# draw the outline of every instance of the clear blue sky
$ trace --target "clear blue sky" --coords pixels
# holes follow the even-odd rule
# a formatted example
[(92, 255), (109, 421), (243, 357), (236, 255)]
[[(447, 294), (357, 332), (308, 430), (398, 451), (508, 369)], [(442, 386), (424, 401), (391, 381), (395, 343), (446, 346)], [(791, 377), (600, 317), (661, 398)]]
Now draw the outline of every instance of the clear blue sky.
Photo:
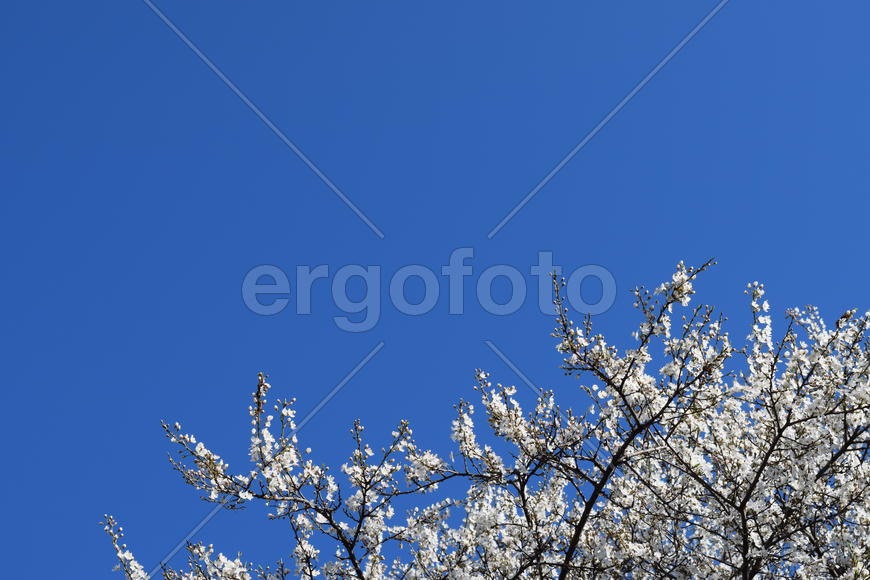
[[(0, 136), (0, 229), (3, 251), (3, 519), (6, 577), (111, 577), (112, 552), (97, 522), (108, 511), (128, 529), (128, 541), (146, 566), (157, 562), (209, 509), (168, 467), (158, 420), (179, 420), (242, 471), (246, 454), (248, 397), (260, 369), (269, 373), (277, 395), (298, 397), (302, 414), (313, 407), (379, 341), (386, 345), (304, 429), (299, 438), (333, 466), (347, 453), (351, 420), (361, 416), (375, 442), (403, 416), (412, 420), (420, 443), (446, 450), (453, 402), (472, 397), (473, 368), (487, 368), (499, 382), (521, 383), (482, 341), (491, 340), (536, 382), (556, 389), (563, 401), (579, 400), (576, 389), (559, 373), (549, 317), (538, 313), (528, 268), (546, 250), (566, 269), (596, 263), (611, 271), (619, 287), (616, 302), (596, 323), (624, 346), (634, 320), (626, 290), (637, 284), (656, 284), (682, 259), (696, 264), (713, 255), (721, 262), (700, 285), (701, 297), (724, 307), (737, 337), (745, 335), (745, 282), (766, 280), (774, 310), (815, 302), (833, 319), (848, 307), (869, 308), (867, 259), (870, 9), (865, 2), (730, 1), (492, 240), (486, 235), (716, 4), (710, 1), (624, 2), (158, 2), (161, 9), (386, 235), (380, 240), (142, 1), (4, 2), (0, 31), (3, 121)], [(346, 333), (336, 328), (328, 283), (312, 290), (312, 315), (256, 316), (244, 306), (239, 288), (248, 269), (270, 263), (292, 273), (297, 265), (381, 265), (384, 296), (379, 323), (365, 333)], [(390, 307), (385, 290), (392, 272), (407, 264), (424, 264), (437, 273), (456, 247), (473, 247), (474, 277), (466, 280), (466, 315), (448, 316), (444, 291), (432, 313), (410, 318)], [(280, 523), (264, 524), (257, 510), (219, 514), (196, 538), (265, 562), (287, 555), (289, 535)], [(511, 264), (527, 274), (531, 293), (518, 313), (500, 318), (473, 306), (474, 278), (493, 264)]]

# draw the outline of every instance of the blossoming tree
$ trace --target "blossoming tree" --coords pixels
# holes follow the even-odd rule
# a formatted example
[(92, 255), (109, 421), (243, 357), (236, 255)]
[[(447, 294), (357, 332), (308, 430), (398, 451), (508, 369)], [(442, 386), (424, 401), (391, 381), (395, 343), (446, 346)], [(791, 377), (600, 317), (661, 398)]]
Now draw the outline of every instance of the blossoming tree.
[[(592, 405), (581, 412), (558, 405), (552, 391), (541, 394), (532, 410), (523, 411), (512, 387), (492, 384), (485, 372), (477, 372), (477, 389), (489, 428), (484, 435), (475, 424), (475, 405), (461, 400), (451, 430), (457, 453), (446, 459), (418, 446), (406, 421), (397, 426), (388, 445), (377, 451), (364, 441), (362, 424), (354, 424), (352, 451), (339, 476), (313, 461), (296, 439), (293, 400), (278, 400), (272, 412), (266, 401), (270, 387), (262, 373), (252, 399), (251, 470), (235, 474), (222, 459), (177, 424), (163, 427), (180, 454), (173, 463), (186, 482), (210, 500), (234, 509), (255, 501), (269, 506), (270, 517), (285, 520), (294, 540), (288, 561), (266, 569), (215, 553), (211, 546), (190, 544), (187, 571), (163, 570), (166, 579), (331, 578), (483, 579), (650, 578), (870, 578), (870, 336), (870, 315), (848, 311), (829, 327), (814, 308), (788, 310), (783, 333), (775, 340), (762, 285), (748, 285), (753, 321), (745, 346), (735, 347), (711, 306), (690, 306), (694, 283), (710, 262), (696, 269), (679, 264), (671, 280), (651, 292), (640, 287), (633, 292), (641, 320), (631, 348), (622, 352), (593, 331), (592, 320), (572, 323), (556, 284), (557, 336), (566, 374), (578, 375)], [(109, 515), (104, 525), (112, 540), (121, 571), (133, 580), (149, 577), (122, 541), (121, 529)], [(461, 489), (457, 497), (444, 497), (444, 488)]]

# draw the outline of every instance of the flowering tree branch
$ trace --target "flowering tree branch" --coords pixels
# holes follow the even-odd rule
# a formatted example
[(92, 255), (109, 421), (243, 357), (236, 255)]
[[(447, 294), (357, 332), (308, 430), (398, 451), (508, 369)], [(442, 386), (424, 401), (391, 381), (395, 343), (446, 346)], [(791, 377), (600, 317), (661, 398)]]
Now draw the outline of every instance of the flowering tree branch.
[[(582, 412), (558, 406), (552, 391), (542, 393), (531, 410), (523, 411), (513, 387), (490, 383), (488, 374), (478, 370), (476, 388), (489, 430), (475, 426), (475, 405), (460, 400), (451, 428), (456, 450), (446, 459), (417, 445), (409, 422), (400, 422), (385, 446), (376, 451), (365, 439), (360, 421), (351, 428), (352, 450), (338, 477), (311, 459), (312, 449), (301, 447), (296, 434), (294, 399), (268, 403), (269, 382), (260, 373), (251, 406), (250, 469), (240, 474), (178, 424), (162, 426), (177, 452), (171, 463), (187, 483), (201, 492), (205, 499), (235, 510), (253, 502), (268, 505), (270, 518), (285, 521), (291, 532), (290, 566), (258, 567), (215, 553), (211, 546), (190, 545), (187, 571), (163, 570), (164, 579), (182, 580), (314, 577), (371, 579), (390, 578), (570, 579), (577, 578), (753, 578), (758, 577), (869, 578), (870, 484), (870, 315), (848, 311), (829, 328), (815, 307), (788, 310), (782, 337), (775, 341), (762, 285), (748, 285), (752, 323), (745, 345), (735, 348), (724, 328), (725, 319), (708, 306), (691, 306), (695, 283), (712, 262), (694, 268), (679, 264), (670, 280), (652, 291), (639, 287), (632, 292), (641, 319), (629, 348), (621, 350), (594, 331), (590, 316), (575, 326), (560, 294), (563, 283), (555, 279), (557, 318), (555, 333), (566, 374), (577, 377), (590, 405)], [(123, 542), (121, 530), (109, 515), (104, 526), (112, 540), (121, 573), (134, 580), (148, 577)]]

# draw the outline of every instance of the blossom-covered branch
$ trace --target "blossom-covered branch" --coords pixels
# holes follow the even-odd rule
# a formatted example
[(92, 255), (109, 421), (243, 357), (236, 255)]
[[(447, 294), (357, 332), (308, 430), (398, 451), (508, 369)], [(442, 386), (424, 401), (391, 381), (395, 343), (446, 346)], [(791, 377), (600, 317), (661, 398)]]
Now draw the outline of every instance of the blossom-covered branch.
[[(266, 569), (215, 553), (212, 546), (190, 545), (187, 571), (164, 570), (164, 578), (175, 580), (274, 578), (531, 578), (870, 578), (870, 465), (870, 313), (845, 312), (830, 327), (813, 307), (787, 311), (781, 336), (776, 340), (762, 284), (748, 285), (752, 324), (744, 345), (735, 346), (724, 328), (725, 319), (710, 306), (691, 304), (697, 279), (712, 263), (695, 268), (680, 263), (670, 280), (651, 291), (640, 287), (632, 291), (640, 321), (629, 348), (620, 349), (594, 330), (590, 316), (575, 326), (560, 295), (561, 282), (555, 279), (558, 347), (566, 374), (578, 377), (586, 402), (582, 411), (557, 404), (553, 391), (542, 392), (532, 409), (523, 410), (514, 387), (491, 383), (488, 374), (478, 370), (476, 388), (488, 428), (476, 426), (474, 403), (459, 401), (451, 430), (455, 448), (446, 459), (417, 445), (409, 422), (400, 422), (385, 445), (377, 450), (366, 441), (360, 421), (351, 428), (352, 451), (337, 476), (313, 460), (311, 449), (299, 446), (293, 399), (268, 403), (269, 382), (260, 373), (251, 406), (250, 470), (239, 473), (177, 423), (163, 428), (178, 451), (172, 465), (205, 499), (235, 510), (255, 501), (268, 506), (270, 518), (286, 521), (291, 536), (287, 563)], [(121, 540), (121, 530), (109, 515), (105, 524), (116, 552), (120, 571), (135, 580), (148, 577)]]

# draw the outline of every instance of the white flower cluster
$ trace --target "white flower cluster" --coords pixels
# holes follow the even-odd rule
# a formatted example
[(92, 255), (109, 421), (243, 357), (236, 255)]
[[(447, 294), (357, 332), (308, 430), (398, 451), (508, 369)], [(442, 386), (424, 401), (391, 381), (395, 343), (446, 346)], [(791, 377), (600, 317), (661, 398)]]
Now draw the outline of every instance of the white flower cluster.
[[(292, 566), (264, 569), (218, 554), (210, 546), (190, 545), (189, 571), (165, 570), (164, 578), (189, 580), (303, 577), (382, 579), (750, 578), (759, 577), (870, 579), (870, 314), (844, 313), (830, 329), (815, 308), (789, 310), (781, 337), (775, 341), (762, 285), (749, 285), (753, 322), (745, 347), (735, 348), (711, 306), (690, 306), (695, 280), (711, 263), (693, 269), (680, 263), (672, 279), (651, 292), (639, 287), (633, 294), (642, 319), (630, 347), (622, 351), (594, 332), (589, 317), (578, 327), (568, 317), (557, 287), (558, 325), (555, 332), (566, 372), (579, 377), (592, 405), (583, 414), (558, 406), (552, 391), (541, 394), (532, 410), (523, 410), (514, 388), (493, 383), (479, 370), (476, 385), (489, 430), (476, 428), (474, 404), (461, 400), (451, 430), (457, 453), (447, 460), (417, 445), (407, 421), (397, 426), (388, 445), (377, 451), (363, 440), (363, 427), (358, 421), (351, 431), (354, 447), (338, 478), (308, 458), (312, 450), (298, 447), (292, 401), (277, 401), (273, 415), (266, 413), (267, 381), (260, 375), (251, 408), (250, 472), (239, 474), (178, 425), (163, 427), (180, 452), (174, 467), (209, 500), (234, 508), (260, 501), (289, 526), (293, 543), (288, 550)], [(121, 530), (108, 515), (106, 522), (122, 573), (135, 580), (147, 577), (121, 539)], [(445, 496), (459, 484), (458, 498)], [(675, 306), (685, 310), (673, 319)]]

